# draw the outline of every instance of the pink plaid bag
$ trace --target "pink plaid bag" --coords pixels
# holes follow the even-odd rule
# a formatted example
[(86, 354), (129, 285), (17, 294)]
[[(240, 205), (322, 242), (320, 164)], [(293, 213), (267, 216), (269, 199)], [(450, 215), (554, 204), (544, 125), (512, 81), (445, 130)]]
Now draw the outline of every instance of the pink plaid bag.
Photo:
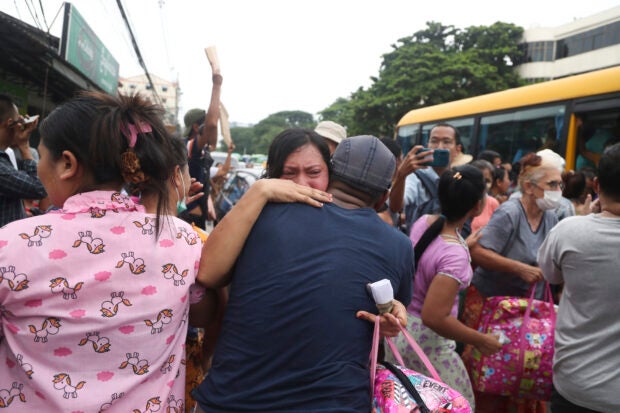
[(546, 283), (546, 301), (534, 300), (535, 287), (531, 289), (529, 300), (524, 298), (500, 296), (487, 298), (482, 310), (479, 328), (480, 333), (495, 333), (504, 344), (501, 351), (491, 356), (484, 356), (474, 347), (469, 361), (473, 390), (486, 393), (538, 400), (549, 400), (551, 395), (552, 381), (552, 368), (554, 347), (554, 335), (556, 312), (548, 283)]
[(372, 413), (472, 413), (468, 402), (460, 393), (444, 384), (427, 357), (419, 346), (403, 326), (401, 326), (401, 331), (405, 336), (409, 344), (420, 358), (432, 376), (431, 378), (403, 367), (404, 363), (401, 356), (396, 347), (388, 337), (386, 341), (400, 365), (396, 367), (385, 362), (385, 366), (377, 364), (377, 360), (379, 337), (379, 316), (375, 321), (375, 326), (370, 366), (373, 406)]

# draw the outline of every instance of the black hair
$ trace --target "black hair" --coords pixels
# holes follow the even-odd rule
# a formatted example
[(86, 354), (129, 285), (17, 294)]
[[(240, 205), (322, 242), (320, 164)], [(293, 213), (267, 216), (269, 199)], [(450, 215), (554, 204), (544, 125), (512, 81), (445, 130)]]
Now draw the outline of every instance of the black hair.
[(605, 196), (610, 198), (616, 202), (620, 202), (620, 142), (607, 148), (602, 155), (598, 165), (598, 179), (600, 190)]
[(8, 95), (4, 94), (0, 94), (0, 122), (3, 122), (13, 114), (15, 110), (15, 104), (12, 98)]
[(499, 179), (499, 181), (503, 181), (505, 177), (508, 172), (506, 169), (500, 166), (501, 167), (497, 167), (493, 168), (493, 185), (496, 185), (496, 183)]
[(330, 153), (327, 145), (324, 140), (324, 138), (311, 129), (301, 128), (291, 128), (283, 131), (275, 137), (270, 146), (268, 151), (267, 166), (264, 177), (269, 178), (278, 178), (282, 177), (284, 165), (289, 155), (305, 145), (310, 144), (316, 147), (320, 153), (329, 171), (331, 171)]
[(463, 218), (485, 195), (486, 191), (486, 186), (482, 172), (476, 167), (469, 165), (462, 165), (446, 171), (440, 177), (438, 189), (438, 195), (441, 207), (441, 215), (425, 232), (415, 245), (414, 252), (417, 262), (426, 248), (441, 232), (446, 221), (453, 222)]
[(567, 198), (571, 200), (579, 199), (583, 194), (586, 188), (586, 175), (582, 172), (566, 171), (562, 173), (562, 179), (564, 183), (564, 188), (562, 193), (563, 197)]
[(430, 135), (435, 128), (440, 127), (447, 127), (452, 129), (454, 133), (455, 141), (455, 145), (462, 145), (460, 135), (460, 133), (457, 128), (452, 125), (448, 123), (438, 123), (431, 128), (429, 132), (429, 138), (430, 140)]
[(188, 153), (187, 148), (184, 141), (180, 138), (176, 137), (171, 137), (172, 150), (171, 155), (173, 158), (175, 165), (182, 167), (186, 166), (188, 163)]
[[(70, 151), (94, 181), (94, 185), (78, 188), (79, 192), (94, 190), (104, 184), (124, 185), (130, 193), (154, 194), (157, 196), (157, 235), (161, 232), (160, 217), (169, 215), (168, 207), (169, 201), (168, 181), (176, 165), (174, 146), (172, 139), (162, 123), (163, 109), (139, 95), (113, 96), (100, 92), (83, 92), (75, 98), (54, 109), (41, 124), (42, 143), (49, 151), (54, 160), (59, 159), (64, 151)], [(140, 128), (140, 122), (151, 127), (151, 132), (138, 132), (134, 148), (130, 150), (128, 140), (122, 131), (132, 127)], [(131, 158), (135, 161), (132, 165), (128, 165), (125, 156), (132, 152)]]
[(491, 150), (485, 150), (481, 152), (480, 152), (477, 159), (480, 159), (485, 160), (491, 163), (492, 164), (494, 164), (494, 160), (498, 158), (501, 160), (501, 156), (498, 152)]
[(456, 221), (464, 217), (485, 195), (486, 187), (482, 172), (478, 169), (470, 165), (464, 165), (450, 169), (443, 173), (440, 178), (438, 190), (438, 195), (441, 207), (441, 212), (446, 218), (450, 222)]
[(494, 171), (496, 169), (491, 162), (488, 161), (483, 159), (477, 159), (477, 160), (470, 162), (469, 165), (473, 166), (482, 171), (483, 170), (485, 169), (489, 171), (492, 177), (493, 177)]
[(394, 139), (383, 137), (384, 138), (380, 138), (380, 141), (389, 149), (396, 159), (400, 157), (402, 153), (402, 149), (400, 143)]

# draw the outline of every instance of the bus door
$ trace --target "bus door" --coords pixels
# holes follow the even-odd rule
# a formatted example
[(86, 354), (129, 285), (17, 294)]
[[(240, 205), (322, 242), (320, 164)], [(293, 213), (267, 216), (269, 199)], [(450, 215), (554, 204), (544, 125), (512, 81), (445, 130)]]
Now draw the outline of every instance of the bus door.
[(583, 99), (574, 103), (571, 125), (574, 121), (574, 127), (569, 132), (567, 143), (567, 168), (577, 170), (585, 167), (596, 168), (601, 155), (605, 148), (620, 141), (620, 97), (616, 96), (606, 99)]

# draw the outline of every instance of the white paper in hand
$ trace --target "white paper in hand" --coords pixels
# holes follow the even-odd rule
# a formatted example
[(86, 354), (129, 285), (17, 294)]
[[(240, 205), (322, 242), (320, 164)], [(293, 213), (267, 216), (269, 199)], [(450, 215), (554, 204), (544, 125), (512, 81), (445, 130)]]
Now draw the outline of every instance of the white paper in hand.
[(216, 46), (213, 45), (204, 49), (206, 55), (211, 65), (213, 74), (219, 74), (221, 70), (220, 68), (220, 64), (217, 52)]
[(387, 304), (392, 302), (394, 298), (393, 288), (389, 280), (383, 278), (382, 280), (369, 284), (368, 285), (376, 304)]

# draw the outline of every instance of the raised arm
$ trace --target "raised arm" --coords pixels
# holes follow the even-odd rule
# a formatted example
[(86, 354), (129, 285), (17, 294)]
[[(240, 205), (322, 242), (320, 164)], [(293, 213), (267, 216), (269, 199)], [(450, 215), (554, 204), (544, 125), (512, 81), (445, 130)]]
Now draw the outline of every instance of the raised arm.
[(45, 189), (37, 174), (37, 164), (30, 151), (29, 140), (30, 135), (36, 127), (39, 119), (16, 131), (14, 139), (11, 146), (15, 152), (19, 151), (21, 155), (22, 160), (18, 162), (19, 170), (15, 170), (7, 164), (0, 164), (0, 187), (2, 187), (2, 194), (9, 197), (29, 199), (40, 199), (47, 196)]
[(223, 80), (222, 75), (218, 73), (214, 73), (212, 77), (213, 87), (212, 85), (211, 99), (209, 107), (207, 111), (202, 132), (198, 137), (198, 144), (200, 148), (207, 144), (214, 148), (217, 142), (218, 127), (217, 127), (220, 114), (220, 101), (221, 87)]
[(203, 247), (198, 276), (198, 281), (208, 288), (217, 288), (226, 285), (230, 282), (231, 271), (241, 251), (252, 228), (264, 206), (269, 202), (303, 202), (316, 207), (321, 207), (323, 202), (331, 202), (331, 194), (304, 186), (298, 185), (291, 181), (278, 179), (262, 179), (253, 184), (236, 205), (228, 212), (211, 233)]
[(419, 145), (412, 148), (407, 155), (396, 172), (396, 174), (391, 189), (389, 199), (390, 210), (393, 212), (400, 212), (404, 206), (405, 182), (408, 175), (419, 169), (426, 167), (425, 164), (432, 160), (432, 158), (424, 159), (424, 162), (421, 162), (424, 157), (432, 154), (432, 151), (421, 152), (422, 146)]

